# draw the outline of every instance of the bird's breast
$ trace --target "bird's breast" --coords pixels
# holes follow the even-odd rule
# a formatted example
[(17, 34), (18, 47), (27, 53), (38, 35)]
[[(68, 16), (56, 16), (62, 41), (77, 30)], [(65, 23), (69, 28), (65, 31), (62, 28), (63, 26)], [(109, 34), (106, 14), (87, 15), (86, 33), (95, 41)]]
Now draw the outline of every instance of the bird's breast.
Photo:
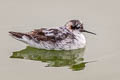
[(82, 34), (76, 34), (75, 36), (75, 40), (74, 40), (76, 47), (77, 45), (80, 49), (81, 48), (85, 47), (86, 43), (86, 40), (84, 35)]

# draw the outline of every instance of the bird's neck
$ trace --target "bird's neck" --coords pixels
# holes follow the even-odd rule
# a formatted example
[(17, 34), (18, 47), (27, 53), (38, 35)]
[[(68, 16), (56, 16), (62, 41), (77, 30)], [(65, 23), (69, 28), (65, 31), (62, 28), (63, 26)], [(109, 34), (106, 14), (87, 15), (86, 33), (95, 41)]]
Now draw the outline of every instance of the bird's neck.
[(78, 35), (83, 34), (81, 32), (77, 30), (73, 30), (72, 32), (74, 35)]
[(86, 43), (86, 41), (85, 37), (81, 32), (77, 31), (73, 31), (73, 33), (76, 37), (78, 39), (83, 43)]

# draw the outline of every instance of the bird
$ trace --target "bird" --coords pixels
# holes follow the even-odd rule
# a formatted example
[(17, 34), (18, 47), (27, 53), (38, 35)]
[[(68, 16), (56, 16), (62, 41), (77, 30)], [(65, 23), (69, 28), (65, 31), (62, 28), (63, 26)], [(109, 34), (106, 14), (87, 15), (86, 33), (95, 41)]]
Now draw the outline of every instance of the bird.
[(41, 49), (52, 50), (72, 50), (76, 49), (85, 48), (86, 46), (86, 39), (84, 35), (83, 36), (83, 32), (91, 33), (92, 34), (96, 35), (95, 33), (88, 31), (84, 29), (83, 24), (80, 20), (69, 20), (65, 25), (60, 27), (54, 28), (45, 28), (35, 29), (29, 32), (21, 33), (23, 32), (17, 32), (11, 31), (9, 32), (10, 36), (11, 36), (17, 40), (21, 41), (27, 44), (32, 47)]

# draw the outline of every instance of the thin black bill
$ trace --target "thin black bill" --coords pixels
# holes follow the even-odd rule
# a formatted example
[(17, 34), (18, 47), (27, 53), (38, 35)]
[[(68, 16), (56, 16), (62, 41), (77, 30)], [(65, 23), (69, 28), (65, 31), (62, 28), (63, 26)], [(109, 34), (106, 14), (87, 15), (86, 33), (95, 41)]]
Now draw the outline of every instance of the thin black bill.
[(81, 32), (84, 32), (96, 35), (97, 34), (86, 30), (81, 30)]

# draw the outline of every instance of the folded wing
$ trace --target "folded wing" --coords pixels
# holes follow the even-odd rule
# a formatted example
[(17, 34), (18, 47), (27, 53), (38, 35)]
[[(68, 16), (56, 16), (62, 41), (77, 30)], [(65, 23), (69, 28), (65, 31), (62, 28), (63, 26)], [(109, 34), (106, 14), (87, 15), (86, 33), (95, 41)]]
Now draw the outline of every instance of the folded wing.
[(50, 41), (54, 42), (63, 40), (68, 37), (68, 34), (66, 33), (62, 33), (62, 31), (58, 29), (52, 29), (40, 28), (42, 29), (37, 29), (33, 31), (32, 31), (29, 33), (28, 33), (34, 40), (39, 42), (40, 41)]

